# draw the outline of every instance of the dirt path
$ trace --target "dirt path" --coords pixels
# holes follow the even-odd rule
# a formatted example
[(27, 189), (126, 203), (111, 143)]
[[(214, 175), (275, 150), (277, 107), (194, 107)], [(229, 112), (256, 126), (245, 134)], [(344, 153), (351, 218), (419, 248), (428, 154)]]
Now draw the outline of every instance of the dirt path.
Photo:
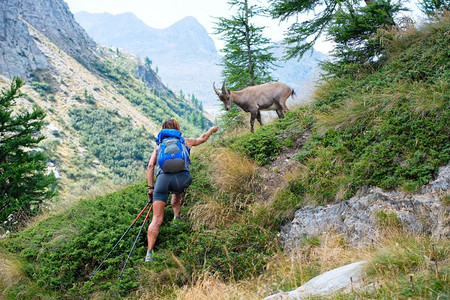
[(303, 131), (294, 142), (295, 146), (286, 148), (278, 155), (277, 159), (267, 166), (259, 167), (259, 173), (263, 179), (260, 185), (261, 189), (259, 193), (256, 195), (259, 200), (266, 202), (271, 202), (279, 189), (285, 188), (287, 182), (286, 177), (288, 174), (295, 170), (300, 163), (295, 159), (295, 157), (307, 142), (310, 138), (310, 131)]

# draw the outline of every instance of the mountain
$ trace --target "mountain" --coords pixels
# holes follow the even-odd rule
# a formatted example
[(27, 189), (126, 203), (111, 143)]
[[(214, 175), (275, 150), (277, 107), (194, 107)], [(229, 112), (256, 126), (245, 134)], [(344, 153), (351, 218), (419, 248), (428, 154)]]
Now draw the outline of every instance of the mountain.
[[(147, 25), (131, 13), (113, 15), (106, 13), (99, 13), (93, 14), (86, 12), (80, 12), (75, 14), (76, 19), (97, 42), (109, 46), (120, 48), (142, 57), (149, 57), (158, 68), (158, 72), (175, 91), (183, 90), (185, 94), (194, 94), (199, 100), (203, 101), (205, 109), (213, 114), (219, 110), (220, 105), (215, 94), (212, 89), (212, 82), (218, 82), (222, 80), (220, 63), (222, 58), (217, 51), (213, 41), (203, 26), (194, 17), (187, 17), (165, 29), (156, 29)], [(323, 60), (327, 56), (319, 52), (314, 52), (311, 57), (306, 57), (300, 61), (294, 60), (282, 62), (283, 50), (281, 44), (277, 43), (274, 52), (279, 59), (277, 63), (279, 67), (273, 72), (275, 78), (293, 87), (303, 99), (309, 99), (309, 94), (312, 89), (313, 83), (318, 77), (319, 70), (317, 64), (318, 60)]]
[(91, 14), (86, 12), (80, 12), (75, 14), (76, 19), (97, 42), (104, 45), (120, 48), (144, 58), (148, 57), (157, 68), (159, 74), (169, 86), (177, 92), (183, 90), (184, 94), (193, 94), (203, 102), (206, 110), (213, 112), (217, 110), (217, 101), (211, 86), (213, 81), (219, 81), (221, 77), (221, 68), (217, 65), (220, 61), (220, 57), (217, 52), (213, 41), (203, 26), (194, 17), (187, 17), (165, 29), (154, 29), (147, 25), (131, 13), (126, 13), (115, 15), (104, 13)]
[(29, 110), (34, 104), (46, 109), (45, 127), (42, 133), (47, 137), (41, 144), (41, 151), (45, 151), (50, 159), (49, 170), (53, 171), (59, 180), (58, 186), (62, 197), (68, 194), (76, 198), (78, 193), (86, 193), (97, 185), (91, 184), (101, 182), (105, 186), (115, 186), (132, 182), (145, 174), (144, 168), (153, 148), (153, 136), (158, 132), (161, 122), (169, 118), (176, 118), (180, 123), (185, 135), (197, 135), (210, 125), (198, 104), (192, 103), (178, 96), (166, 86), (147, 62), (122, 50), (106, 48), (96, 43), (75, 20), (66, 3), (61, 0), (9, 0), (0, 2), (0, 89), (6, 89), (14, 76), (22, 77), (27, 83), (23, 90), (25, 96), (17, 100), (16, 109), (20, 111)]
[[(74, 58), (83, 65), (89, 65), (98, 60), (95, 54), (96, 50), (96, 44), (77, 23), (70, 12), (67, 4), (62, 1), (9, 0), (0, 2), (0, 41), (0, 47), (3, 51), (2, 60), (0, 60), (0, 73), (10, 77), (15, 76), (24, 76), (33, 71), (51, 68), (51, 64), (48, 58), (38, 47), (37, 43), (33, 40), (32, 31), (27, 28), (30, 27), (39, 32), (47, 39), (51, 41), (62, 50)], [(5, 36), (1, 36), (2, 32)]]
[(284, 48), (281, 42), (279, 42), (274, 44), (274, 48), (273, 50), (274, 56), (278, 58), (277, 65), (278, 66), (273, 72), (273, 77), (289, 86), (293, 87), (301, 102), (308, 102), (312, 93), (316, 87), (318, 80), (319, 80), (320, 70), (318, 63), (327, 59), (327, 55), (315, 50), (311, 52), (306, 53), (303, 58), (299, 61), (295, 59), (291, 59), (287, 61), (283, 60), (284, 52), (283, 54)]

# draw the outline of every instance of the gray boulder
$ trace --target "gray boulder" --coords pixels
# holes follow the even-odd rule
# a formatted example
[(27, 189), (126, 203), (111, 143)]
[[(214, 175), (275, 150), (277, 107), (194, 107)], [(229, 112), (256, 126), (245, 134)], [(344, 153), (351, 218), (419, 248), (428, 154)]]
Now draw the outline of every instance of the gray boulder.
[(293, 291), (287, 292), (282, 292), (265, 298), (264, 300), (282, 300), (287, 299), (291, 300), (296, 299), (302, 299), (314, 296), (327, 296), (336, 292), (343, 292), (341, 293), (349, 292), (359, 288), (363, 283), (362, 278), (363, 274), (362, 270), (367, 261), (361, 261), (340, 267), (324, 273), (312, 279)]
[(393, 217), (404, 230), (420, 234), (426, 233), (436, 237), (450, 237), (450, 220), (449, 216), (450, 208), (441, 202), (441, 198), (449, 191), (450, 183), (450, 165), (441, 168), (437, 178), (422, 188), (421, 192), (411, 193), (396, 191), (384, 191), (376, 186), (360, 190), (357, 195), (346, 201), (326, 206), (307, 206), (297, 211), (293, 220), (287, 225), (283, 227), (280, 235), (282, 243), (288, 251), (293, 250), (300, 245), (305, 237), (315, 236), (332, 231), (345, 237), (348, 242), (361, 245), (368, 244), (377, 239), (382, 228), (390, 225), (383, 224), (380, 216)]

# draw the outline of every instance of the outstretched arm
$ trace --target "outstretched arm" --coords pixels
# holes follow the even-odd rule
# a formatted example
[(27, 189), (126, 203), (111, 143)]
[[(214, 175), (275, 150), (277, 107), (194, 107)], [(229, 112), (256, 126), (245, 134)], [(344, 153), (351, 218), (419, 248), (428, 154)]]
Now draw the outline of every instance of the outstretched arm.
[(207, 141), (211, 135), (217, 131), (219, 127), (215, 126), (213, 127), (211, 127), (208, 131), (204, 133), (198, 138), (186, 138), (186, 143), (189, 148), (199, 145)]

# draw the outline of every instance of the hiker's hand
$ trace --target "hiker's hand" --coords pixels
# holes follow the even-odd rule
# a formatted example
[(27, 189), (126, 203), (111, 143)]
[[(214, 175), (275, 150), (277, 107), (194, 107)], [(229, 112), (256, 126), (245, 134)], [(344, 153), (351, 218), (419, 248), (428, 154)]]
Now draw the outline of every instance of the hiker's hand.
[(155, 189), (149, 189), (148, 192), (148, 198), (150, 199), (152, 197), (154, 190)]
[(218, 126), (213, 126), (215, 127), (211, 127), (211, 129), (213, 133), (217, 132), (218, 128)]

